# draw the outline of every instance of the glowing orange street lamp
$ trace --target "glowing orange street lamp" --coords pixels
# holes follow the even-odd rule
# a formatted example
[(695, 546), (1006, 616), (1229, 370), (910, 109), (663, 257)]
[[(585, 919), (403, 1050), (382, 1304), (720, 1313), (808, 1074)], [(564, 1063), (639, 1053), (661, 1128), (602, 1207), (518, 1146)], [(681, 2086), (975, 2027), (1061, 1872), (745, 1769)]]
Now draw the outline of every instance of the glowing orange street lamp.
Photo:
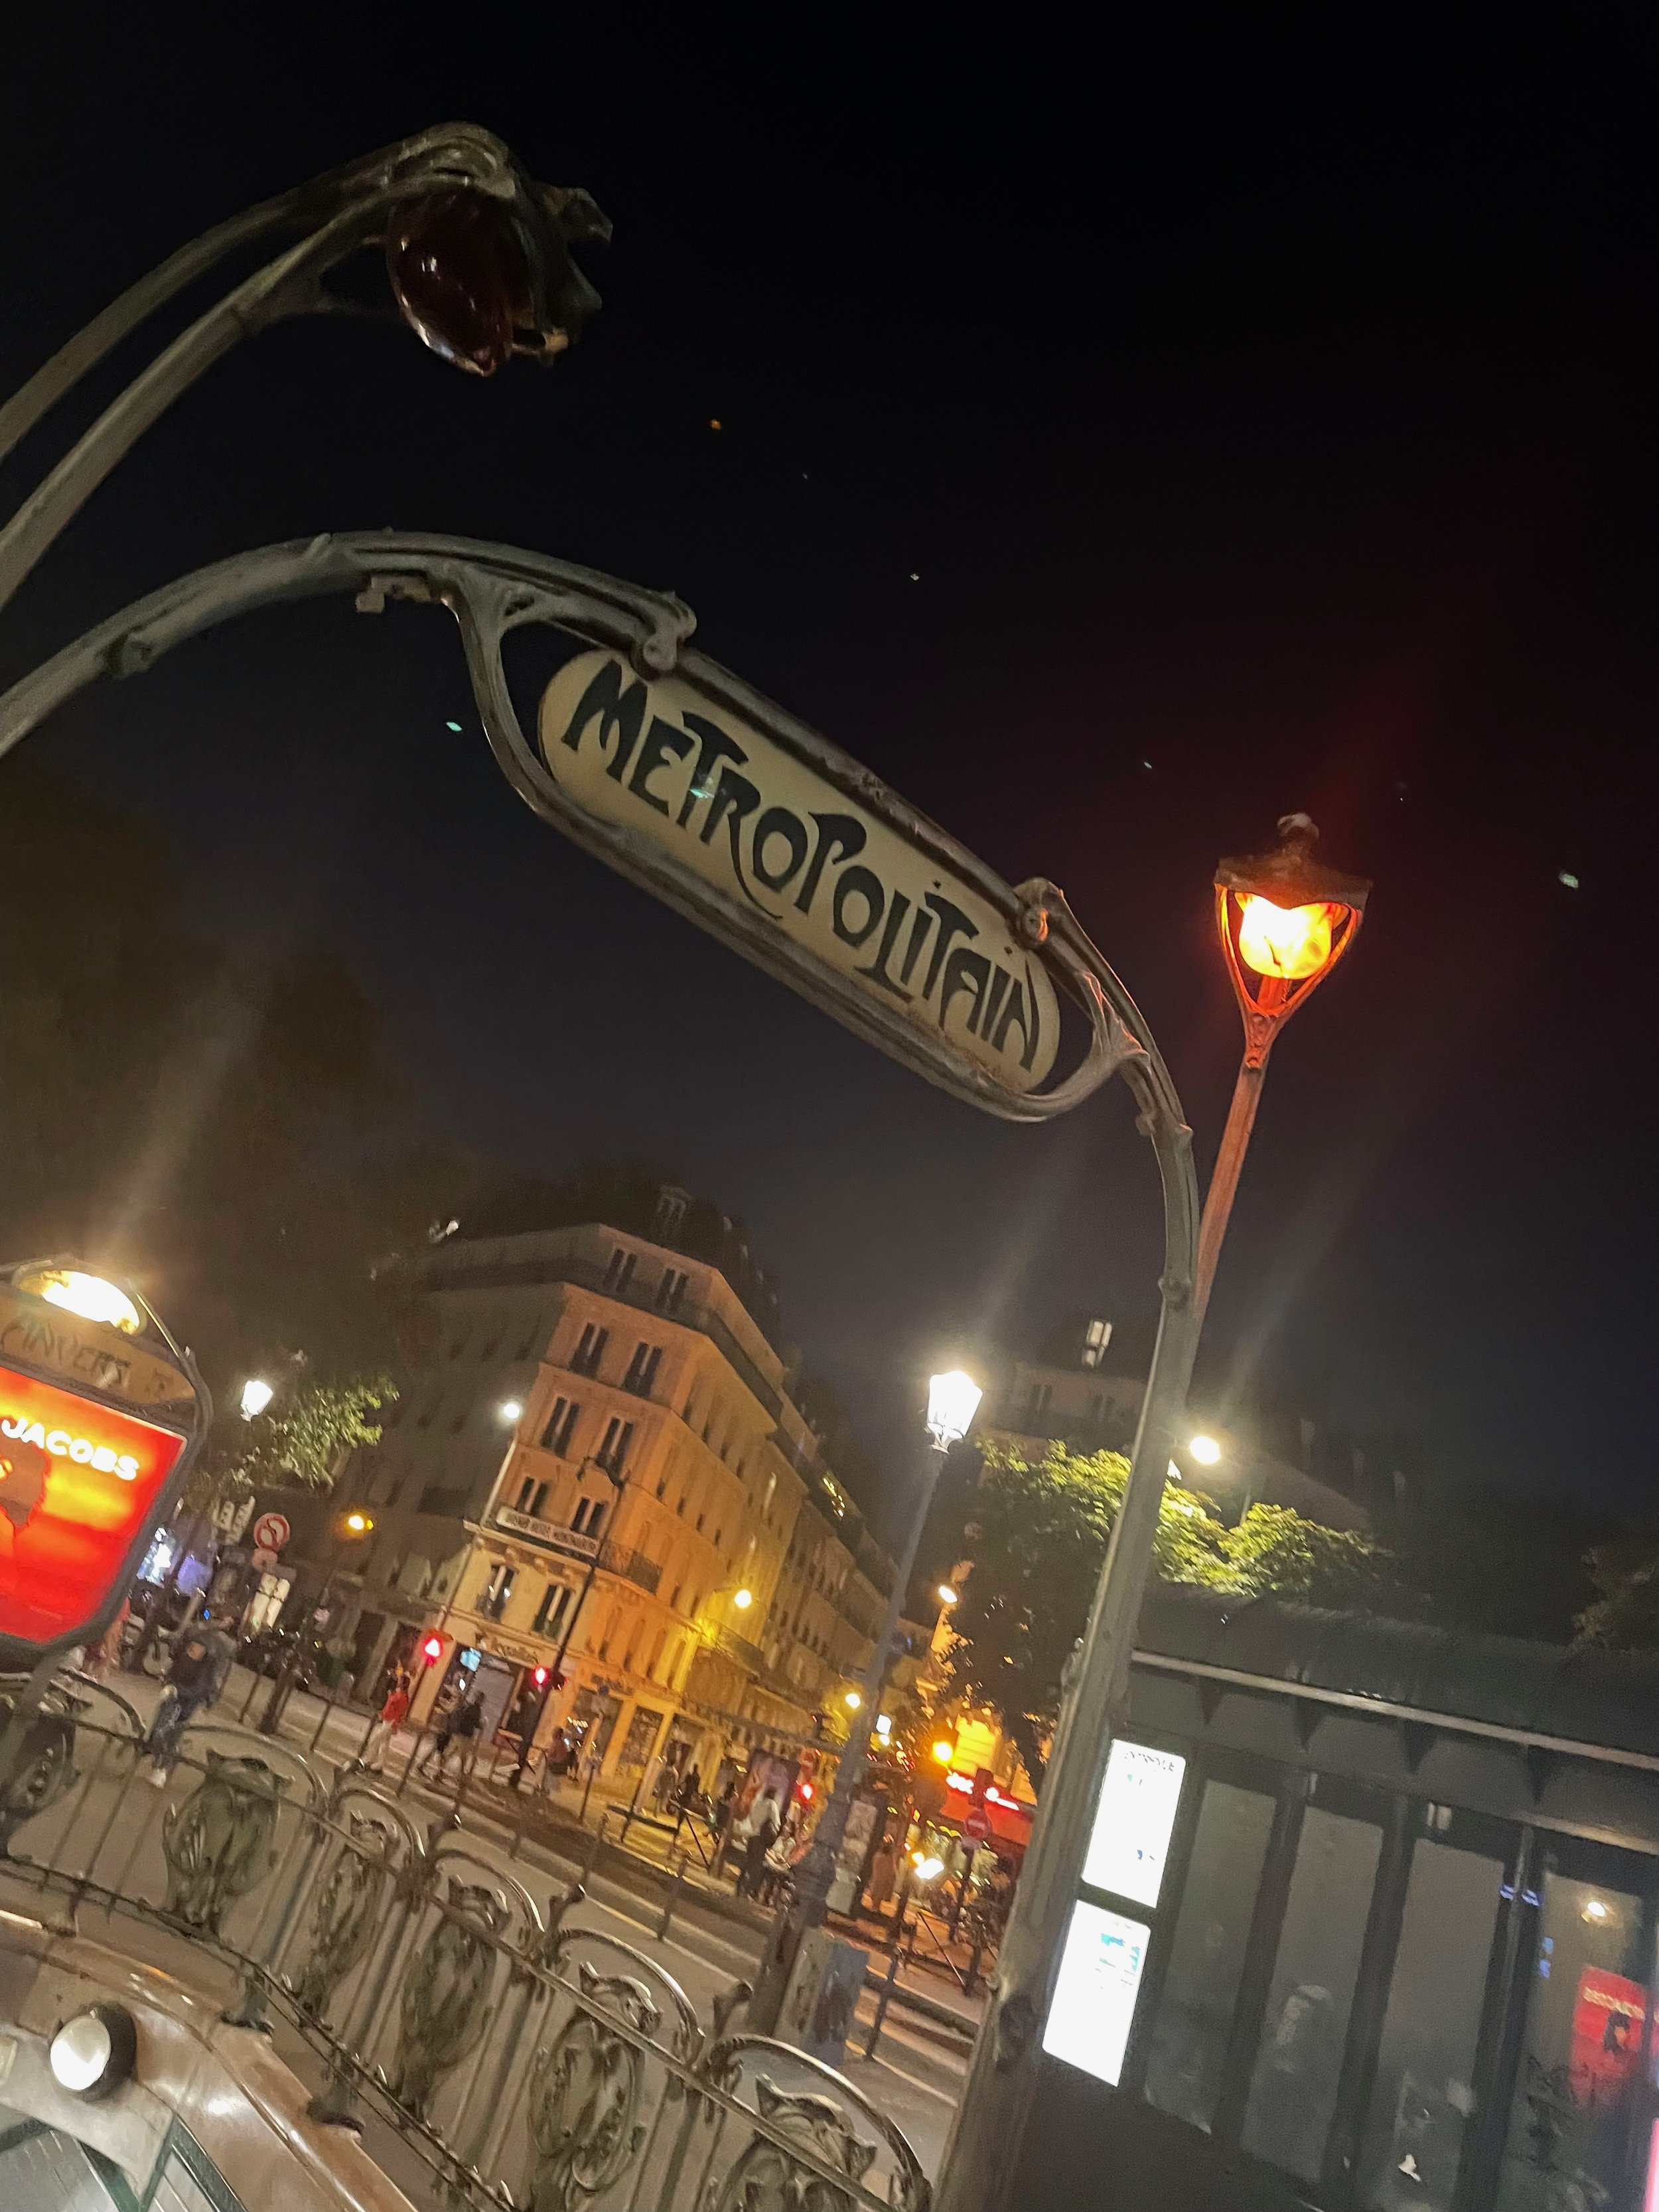
[(1200, 1320), (1205, 1311), (1255, 1116), (1267, 1059), (1280, 1029), (1346, 953), (1358, 932), (1370, 885), (1366, 879), (1341, 874), (1313, 859), (1318, 830), (1309, 816), (1294, 812), (1279, 820), (1280, 846), (1268, 855), (1221, 860), (1215, 877), (1218, 933), (1244, 1026), (1244, 1054), (1200, 1223), (1195, 1304)]

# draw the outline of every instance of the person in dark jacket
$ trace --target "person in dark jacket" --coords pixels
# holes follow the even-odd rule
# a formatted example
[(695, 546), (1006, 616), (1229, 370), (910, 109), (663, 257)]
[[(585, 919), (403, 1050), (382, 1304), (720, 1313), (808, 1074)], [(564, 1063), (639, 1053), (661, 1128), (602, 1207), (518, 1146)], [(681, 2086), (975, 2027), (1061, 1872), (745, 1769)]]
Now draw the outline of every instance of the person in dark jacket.
[(145, 1746), (154, 1764), (149, 1778), (157, 1788), (165, 1786), (177, 1756), (179, 1737), (195, 1713), (210, 1702), (216, 1692), (216, 1656), (206, 1632), (186, 1631), (180, 1638), (168, 1668), (167, 1680)]

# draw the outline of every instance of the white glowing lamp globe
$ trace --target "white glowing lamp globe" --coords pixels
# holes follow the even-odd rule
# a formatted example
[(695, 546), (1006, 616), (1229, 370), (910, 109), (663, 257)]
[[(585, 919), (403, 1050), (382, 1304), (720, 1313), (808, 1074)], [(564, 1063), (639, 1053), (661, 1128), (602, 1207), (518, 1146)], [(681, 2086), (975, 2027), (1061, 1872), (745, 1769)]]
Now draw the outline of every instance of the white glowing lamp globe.
[(125, 1334), (137, 1334), (143, 1323), (136, 1304), (118, 1285), (89, 1272), (73, 1268), (54, 1268), (37, 1273), (25, 1279), (20, 1286), (85, 1320), (117, 1328)]
[(274, 1394), (273, 1386), (266, 1380), (255, 1376), (245, 1381), (240, 1395), (240, 1407), (243, 1419), (251, 1420), (264, 1412), (270, 1403)]
[(933, 1376), (930, 1380), (927, 1427), (935, 1446), (942, 1451), (967, 1435), (983, 1395), (981, 1387), (962, 1370)]

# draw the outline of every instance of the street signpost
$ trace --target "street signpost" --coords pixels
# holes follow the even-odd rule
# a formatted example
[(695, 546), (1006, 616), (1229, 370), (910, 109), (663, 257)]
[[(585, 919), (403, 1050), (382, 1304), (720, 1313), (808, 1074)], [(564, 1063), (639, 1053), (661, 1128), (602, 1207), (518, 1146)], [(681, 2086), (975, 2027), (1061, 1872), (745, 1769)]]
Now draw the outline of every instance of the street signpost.
[[(1054, 884), (1037, 878), (1012, 887), (855, 760), (688, 645), (696, 618), (679, 600), (541, 555), (453, 538), (387, 532), (316, 538), (246, 553), (172, 583), (95, 628), (0, 696), (0, 757), (87, 684), (139, 670), (196, 633), (255, 607), (349, 590), (368, 614), (398, 599), (448, 606), (459, 621), (483, 728), (500, 767), (526, 804), (569, 838), (928, 1081), (988, 1113), (1024, 1122), (1054, 1119), (1122, 1073), (1160, 1167), (1164, 1218), (1162, 1315), (1125, 1492), (1089, 1623), (1072, 1668), (999, 1966), (939, 2182), (937, 2212), (987, 2212), (1006, 2202), (1036, 2087), (1041, 2048), (1111, 1745), (1127, 1711), (1132, 1645), (1198, 1335), (1194, 1298), (1199, 1210), (1189, 1128), (1147, 1024)], [(530, 629), (551, 634), (561, 657), (526, 731), (502, 653), (507, 639)]]

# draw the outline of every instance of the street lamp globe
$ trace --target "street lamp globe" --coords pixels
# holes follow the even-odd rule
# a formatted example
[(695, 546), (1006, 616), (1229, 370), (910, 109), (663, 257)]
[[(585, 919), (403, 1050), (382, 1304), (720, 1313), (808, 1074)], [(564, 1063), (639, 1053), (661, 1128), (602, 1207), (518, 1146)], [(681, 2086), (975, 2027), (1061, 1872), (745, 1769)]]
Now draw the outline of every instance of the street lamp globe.
[(505, 1423), (515, 1423), (521, 1418), (524, 1410), (523, 1402), (516, 1399), (509, 1399), (501, 1402), (498, 1409), (498, 1418)]
[(863, 1701), (861, 1694), (857, 1690), (849, 1690), (845, 1694), (843, 1702), (849, 1711), (856, 1711), (861, 1707)]
[(952, 1607), (959, 1601), (959, 1594), (952, 1585), (942, 1582), (938, 1587), (937, 1595), (941, 1604), (945, 1607)]
[(740, 1588), (733, 1595), (733, 1603), (738, 1610), (746, 1611), (753, 1605), (753, 1593), (746, 1588)]
[(240, 1409), (244, 1420), (252, 1420), (265, 1410), (274, 1396), (274, 1387), (263, 1377), (251, 1376), (245, 1381), (240, 1393)]
[(1217, 920), (1224, 955), (1244, 1020), (1247, 1067), (1263, 1065), (1279, 1027), (1348, 951), (1363, 917), (1370, 885), (1367, 879), (1340, 873), (1313, 858), (1319, 831), (1309, 815), (1295, 812), (1279, 818), (1279, 848), (1268, 854), (1222, 860), (1216, 871)]
[(18, 1287), (88, 1322), (112, 1327), (126, 1334), (137, 1334), (143, 1325), (140, 1312), (131, 1298), (115, 1283), (90, 1271), (73, 1267), (54, 1266), (33, 1270), (18, 1279)]
[(1222, 1455), (1221, 1445), (1215, 1438), (1206, 1434), (1201, 1433), (1191, 1437), (1188, 1448), (1190, 1457), (1200, 1464), (1212, 1467), (1218, 1462)]
[(967, 1434), (983, 1395), (981, 1387), (963, 1370), (955, 1370), (931, 1377), (926, 1426), (936, 1449), (944, 1451)]

